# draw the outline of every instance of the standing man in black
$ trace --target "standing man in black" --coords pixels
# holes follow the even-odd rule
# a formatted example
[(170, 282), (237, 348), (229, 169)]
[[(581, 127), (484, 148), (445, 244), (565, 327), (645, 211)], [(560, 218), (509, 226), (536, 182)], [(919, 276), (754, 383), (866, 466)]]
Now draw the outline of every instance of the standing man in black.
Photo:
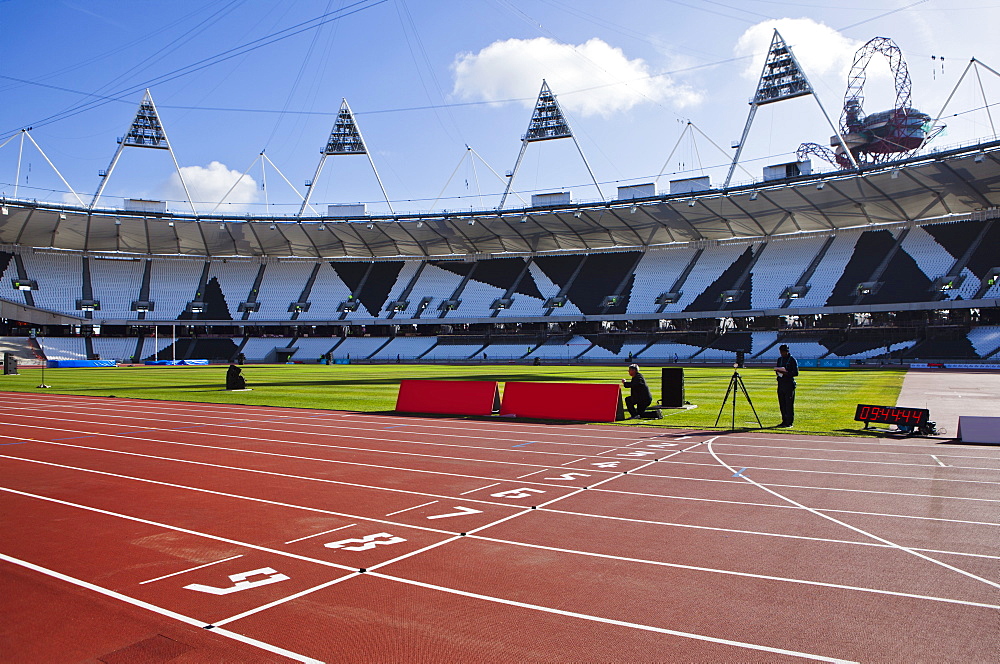
[(791, 427), (794, 423), (794, 406), (796, 382), (795, 378), (798, 374), (797, 362), (791, 354), (787, 345), (782, 344), (779, 348), (780, 356), (774, 369), (777, 376), (777, 395), (782, 418), (782, 422), (778, 427)]
[(648, 408), (652, 401), (652, 395), (643, 376), (640, 372), (637, 364), (631, 364), (628, 368), (628, 372), (630, 376), (630, 380), (622, 379), (623, 386), (630, 388), (630, 396), (626, 397), (625, 403), (631, 416), (626, 419), (633, 419), (640, 416)]

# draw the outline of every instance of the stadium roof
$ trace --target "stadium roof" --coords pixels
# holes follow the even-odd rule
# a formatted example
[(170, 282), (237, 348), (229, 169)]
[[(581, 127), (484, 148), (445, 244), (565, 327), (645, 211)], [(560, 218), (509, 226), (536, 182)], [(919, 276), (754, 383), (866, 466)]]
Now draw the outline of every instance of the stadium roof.
[(7, 200), (0, 211), (0, 244), (78, 251), (209, 257), (260, 256), (336, 259), (412, 258), (568, 251), (573, 252), (642, 248), (672, 243), (770, 236), (880, 224), (961, 218), (1000, 205), (1000, 140), (851, 172), (826, 173), (691, 194), (595, 203), (470, 212), (342, 218), (232, 217), (98, 210)]

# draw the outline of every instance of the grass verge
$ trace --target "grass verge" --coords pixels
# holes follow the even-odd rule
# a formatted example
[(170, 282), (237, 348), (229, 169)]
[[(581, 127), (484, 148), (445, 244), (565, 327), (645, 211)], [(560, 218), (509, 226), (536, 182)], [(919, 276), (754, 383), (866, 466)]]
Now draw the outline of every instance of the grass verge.
[[(515, 381), (616, 382), (628, 376), (623, 368), (596, 366), (531, 366), (507, 365), (459, 366), (455, 365), (249, 365), (242, 368), (252, 392), (228, 392), (224, 390), (226, 366), (152, 367), (130, 367), (44, 370), (49, 389), (36, 388), (41, 381), (40, 369), (22, 369), (19, 376), (0, 376), (0, 390), (199, 402), (311, 408), (368, 412), (390, 411), (394, 408), (400, 378)], [(898, 369), (860, 370), (802, 370), (798, 379), (795, 428), (787, 431), (840, 435), (856, 433), (863, 427), (853, 419), (856, 403), (895, 405), (906, 371)], [(734, 370), (722, 367), (685, 368), (686, 399), (698, 408), (680, 411), (665, 410), (664, 420), (638, 420), (644, 425), (729, 430), (733, 411), (728, 403), (716, 428), (715, 423)], [(763, 425), (770, 428), (780, 421), (775, 392), (775, 377), (770, 368), (752, 368), (739, 371)], [(741, 392), (737, 400), (735, 428), (757, 428), (757, 421)], [(654, 367), (643, 370), (656, 401), (660, 395), (660, 371)]]

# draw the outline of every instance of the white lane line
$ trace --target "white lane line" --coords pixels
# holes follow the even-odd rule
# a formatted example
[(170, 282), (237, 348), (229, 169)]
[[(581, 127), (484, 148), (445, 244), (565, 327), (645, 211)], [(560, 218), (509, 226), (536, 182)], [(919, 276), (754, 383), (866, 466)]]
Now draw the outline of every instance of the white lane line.
[[(858, 450), (854, 449), (821, 448), (793, 446), (784, 446), (769, 444), (765, 445), (761, 444), (753, 445), (732, 442), (729, 439), (716, 447), (723, 447), (763, 449), (771, 453), (782, 450), (787, 450), (797, 452), (812, 452), (835, 453), (866, 455), (893, 456), (914, 457), (918, 459), (927, 453), (916, 447), (903, 446), (908, 451), (893, 451), (880, 448), (876, 450), (862, 449)], [(997, 456), (980, 456), (958, 455), (958, 458), (1000, 461)], [(939, 444), (927, 445), (927, 449), (940, 449)], [(949, 456), (954, 456), (954, 450), (949, 449)], [(962, 448), (956, 448), (961, 451), (972, 451)], [(815, 444), (817, 440), (809, 440), (808, 442)], [(788, 440), (783, 437), (781, 440)]]
[(311, 664), (324, 664), (322, 660), (318, 660), (275, 646), (266, 643), (241, 634), (224, 629), (218, 628), (213, 628), (212, 632), (218, 633), (231, 639), (285, 656), (291, 659)]
[[(195, 404), (138, 399), (116, 398), (113, 403), (117, 405), (128, 403), (132, 412), (141, 413), (175, 415), (179, 417), (191, 417), (191, 405), (197, 405), (200, 411), (224, 414), (226, 417), (205, 415), (205, 419), (230, 419), (249, 416), (275, 415), (274, 407), (247, 407), (238, 409), (222, 404), (203, 403)], [(593, 427), (560, 427), (561, 433), (553, 432), (551, 427), (530, 425), (525, 423), (496, 423), (492, 426), (471, 426), (466, 422), (448, 420), (448, 430), (473, 431), (473, 435), (460, 437), (482, 438), (483, 433), (500, 432), (533, 436), (550, 436), (554, 438), (591, 438), (605, 441), (616, 438), (614, 430), (607, 430), (597, 433)], [(399, 422), (399, 417), (320, 410), (281, 409), (282, 415), (278, 416), (283, 420), (301, 419), (309, 421), (299, 423), (306, 426), (345, 428), (338, 425), (337, 421), (350, 416), (352, 423), (371, 424), (366, 429), (372, 431), (388, 422)], [(17, 403), (49, 409), (54, 405), (64, 408), (67, 403), (88, 413), (107, 414), (106, 405), (113, 402), (99, 397), (82, 397), (78, 399), (56, 399), (70, 395), (45, 395), (39, 399), (30, 394), (19, 394)], [(440, 425), (407, 420), (413, 428), (428, 429), (438, 432), (444, 427)], [(620, 434), (623, 439), (632, 439), (635, 434), (624, 429)], [(332, 421), (329, 425), (325, 423), (327, 417)], [(575, 444), (549, 441), (555, 444)], [(355, 430), (362, 427), (348, 427)], [(457, 434), (443, 434), (451, 437)]]
[[(411, 472), (431, 474), (438, 474), (450, 477), (457, 477), (458, 475), (442, 472), (391, 466), (385, 466), (333, 460), (320, 459), (252, 450), (245, 450), (207, 445), (167, 441), (159, 441), (147, 438), (135, 438), (135, 440), (144, 440), (178, 446), (230, 451), (301, 460), (350, 465), (357, 465), (368, 468), (382, 468), (398, 470), (402, 472)], [(815, 487), (796, 485), (786, 485), (772, 482), (762, 483), (767, 486), (786, 487), (816, 491), (837, 491), (920, 497), (929, 497), (939, 499), (943, 497), (922, 494), (895, 492), (882, 492), (859, 489), (849, 489), (834, 487)], [(646, 473), (633, 472), (634, 474), (646, 477), (658, 477), (700, 482), (723, 482), (736, 483), (732, 480), (729, 480), (646, 474)], [(949, 500), (958, 500), (980, 502), (1000, 502), (994, 499), (952, 496), (944, 496)], [(77, 446), (86, 449), (97, 449), (108, 453), (129, 454), (135, 454), (114, 450)], [(994, 484), (990, 482), (945, 479), (940, 481), (949, 481), (968, 482), (976, 484)], [(35, 440), (37, 442), (56, 445), (73, 446), (69, 443)], [(495, 478), (487, 477), (462, 475), (458, 477), (468, 477), (487, 480)], [(21, 439), (17, 436), (0, 436), (0, 438)], [(714, 467), (714, 465), (704, 464), (689, 464), (707, 467)], [(668, 457), (662, 459), (668, 463), (677, 463), (679, 462), (667, 461)], [(181, 459), (173, 459), (179, 462), (188, 462)], [(820, 471), (796, 471), (800, 472), (813, 472), (817, 473)], [(873, 477), (869, 475), (856, 475), (862, 477)], [(468, 460), (475, 463), (481, 460)], [(487, 463), (495, 463), (497, 462), (481, 461)], [(452, 458), (450, 457), (434, 457), (438, 458)], [(152, 457), (156, 458), (169, 458), (167, 457)], [(922, 480), (926, 478), (914, 478)], [(822, 473), (826, 475), (832, 473)]]
[[(292, 445), (302, 445), (334, 449), (357, 450), (380, 454), (425, 456), (433, 458), (453, 458), (439, 455), (420, 455), (416, 453), (332, 445), (268, 438), (248, 438), (244, 435), (211, 434), (221, 438), (238, 438), (242, 440), (252, 440)], [(922, 464), (912, 463), (881, 462), (858, 460), (783, 456), (769, 455), (746, 455), (754, 457), (841, 463), (918, 467)], [(369, 437), (364, 439), (378, 442), (385, 441), (409, 445), (426, 445), (464, 449), (474, 449), (490, 451), (496, 451), (506, 449), (501, 448), (459, 445), (437, 442), (415, 441), (396, 439), (387, 439), (379, 437)], [(159, 427), (153, 428), (136, 424), (135, 427), (146, 429), (151, 433), (176, 433), (184, 430)], [(340, 438), (359, 439), (358, 435), (345, 435), (321, 432), (316, 435)], [(223, 428), (243, 428), (245, 423), (233, 423), (225, 424), (221, 423), (213, 426)], [(783, 468), (769, 468), (768, 470), (795, 472), (826, 472)], [(962, 466), (957, 468), (981, 471), (994, 471), (999, 469), (977, 467), (973, 466), (969, 467)], [(271, 433), (301, 433), (303, 432), (278, 429), (266, 429)], [(57, 418), (49, 418), (38, 416), (25, 416), (35, 419), (67, 421), (65, 417)], [(11, 425), (50, 430), (52, 428), (25, 424), (17, 423)], [(564, 452), (539, 452), (535, 451), (534, 454), (549, 454), (561, 456), (569, 456)], [(484, 463), (517, 463), (515, 462), (508, 462), (467, 459)], [(898, 477), (902, 479), (930, 479), (928, 478), (914, 478), (906, 476), (874, 476), (878, 477)], [(131, 427), (133, 424), (119, 424), (109, 423), (108, 426)], [(93, 424), (93, 421), (82, 421), (69, 420), (81, 424)], [(288, 418), (283, 418), (277, 421), (268, 423), (282, 424)], [(581, 446), (604, 447), (599, 445), (591, 445), (582, 442)], [(180, 444), (169, 441), (155, 441), (167, 444)], [(950, 479), (947, 481), (970, 481), (959, 479)], [(637, 443), (632, 442), (625, 445), (626, 448)], [(551, 443), (561, 445), (568, 445), (573, 443)], [(108, 433), (101, 435), (113, 436), (120, 435)], [(501, 439), (508, 442), (520, 439)], [(870, 476), (862, 473), (854, 473), (859, 476)], [(361, 431), (369, 431), (369, 429), (358, 427)], [(691, 463), (691, 465), (711, 465), (703, 464)], [(684, 440), (683, 436), (675, 440)], [(784, 448), (796, 450), (802, 448)], [(864, 451), (871, 454), (878, 452)], [(605, 450), (602, 454), (613, 450)], [(981, 457), (985, 459), (992, 459), (989, 457)], [(232, 448), (219, 448), (223, 449), (234, 449)], [(73, 430), (61, 429), (68, 431)]]
[[(343, 428), (339, 423), (349, 416), (354, 423), (362, 424), (370, 423), (374, 428), (397, 419), (373, 415), (361, 416), (336, 411), (296, 410), (290, 414), (280, 415), (280, 422), (313, 428)], [(106, 414), (108, 400), (95, 397), (72, 398), (67, 395), (60, 395), (60, 400), (55, 400), (56, 395), (45, 395), (41, 398), (28, 394), (21, 394), (4, 402), (5, 406), (14, 403), (30, 404), (34, 409), (50, 409), (54, 405), (69, 403), (90, 413)], [(593, 435), (593, 428), (560, 428), (564, 433), (553, 433), (550, 429), (535, 427), (525, 424), (505, 423), (499, 427), (449, 426), (451, 430), (479, 432), (486, 431), (501, 431), (505, 433), (515, 433), (520, 429), (527, 429), (534, 436), (550, 436), (554, 438), (574, 437), (574, 440), (596, 438), (607, 441), (607, 432)], [(735, 434), (727, 436), (726, 445), (737, 447), (766, 447), (770, 449), (813, 450), (817, 448), (791, 447), (788, 443), (798, 441), (815, 445), (816, 439)], [(133, 405), (135, 413), (167, 413), (190, 417), (191, 404), (137, 399), (117, 398), (114, 403), (119, 405), (126, 403)], [(227, 413), (227, 418), (214, 418), (209, 415), (200, 415), (206, 419), (229, 419), (263, 415), (272, 420), (279, 420), (272, 407), (236, 407), (205, 403), (197, 405), (202, 413)], [(870, 441), (855, 439), (836, 439), (836, 444), (842, 447), (853, 446), (860, 449), (817, 449), (825, 452), (836, 451), (865, 454), (890, 454), (914, 456), (922, 453), (912, 445), (904, 452), (886, 450), (881, 444), (877, 449), (863, 449), (875, 446)], [(682, 440), (693, 437), (689, 434), (668, 434), (651, 437)], [(955, 457), (958, 451), (969, 452), (982, 450), (964, 446), (950, 451), (950, 456)], [(422, 425), (414, 422), (413, 427), (440, 431), (440, 426), (432, 424)], [(962, 455), (961, 458), (997, 460), (993, 457)], [(370, 427), (350, 427), (354, 429), (375, 431)], [(733, 442), (735, 439), (753, 441), (749, 444)], [(549, 441), (555, 445), (574, 444)], [(774, 447), (773, 443), (785, 443), (779, 447)], [(415, 444), (415, 441), (394, 441)], [(633, 435), (623, 432), (623, 437)], [(589, 443), (575, 443), (588, 446)]]
[[(121, 439), (127, 441), (137, 441), (158, 443), (166, 445), (216, 450), (234, 453), (283, 458), (321, 463), (384, 469), (452, 477), (467, 477), (477, 479), (494, 479), (475, 475), (462, 475), (440, 471), (343, 460), (304, 456), (232, 447), (166, 440), (159, 438), (122, 434), (94, 434), (90, 431), (86, 431), (31, 425), (18, 424), (14, 426), (51, 431), (60, 431), (86, 434), (78, 437), (70, 437), (48, 440), (30, 439), (36, 442), (58, 445), (72, 446), (76, 444), (65, 441), (90, 438)], [(551, 464), (523, 463), (524, 462), (472, 458), (374, 449), (370, 448), (327, 445), (222, 434), (210, 434), (216, 438), (237, 438), (242, 442), (247, 441), (311, 447), (326, 450), (343, 450), (351, 452), (364, 452), (376, 455), (387, 455), (449, 461), (461, 461), (476, 464), (545, 468), (552, 468)], [(0, 438), (23, 439), (27, 436), (0, 436)], [(192, 433), (189, 431), (162, 431), (158, 433)], [(493, 451), (499, 451), (492, 448), (466, 448)], [(570, 455), (559, 453), (551, 453), (551, 455), (565, 457)], [(532, 451), (531, 454), (547, 454)]]
[[(886, 544), (917, 557), (1000, 590), (1000, 584), (935, 559), (918, 551), (895, 543), (862, 529), (839, 520), (820, 511), (797, 502), (771, 489), (756, 482), (752, 478), (745, 476), (740, 477), (767, 492), (791, 504), (848, 529)], [(707, 446), (720, 465), (731, 471), (735, 470), (718, 457), (712, 448), (710, 441)]]
[(284, 542), (284, 544), (290, 544), (309, 539), (354, 526), (358, 524), (351, 524), (346, 525), (336, 528), (318, 533), (299, 538)]
[[(527, 513), (526, 511), (506, 516), (483, 526), (468, 531), (469, 535), (495, 526)], [(535, 508), (538, 509), (559, 501), (576, 495), (590, 489), (587, 488), (578, 488), (578, 489), (557, 497), (549, 501), (542, 503)], [(624, 474), (631, 471), (625, 471), (620, 474), (615, 474), (605, 479), (592, 484), (589, 488), (598, 486), (619, 478)], [(694, 448), (701, 444), (700, 442), (688, 448), (672, 452), (667, 458), (671, 457)], [(656, 459), (636, 467), (637, 470), (656, 463)]]
[[(287, 458), (291, 459), (348, 465), (356, 465), (368, 468), (382, 468), (410, 472), (441, 475), (452, 477), (467, 477), (479, 479), (494, 479), (482, 476), (458, 475), (437, 471), (335, 460), (274, 453), (254, 450), (161, 440), (150, 438), (128, 437), (109, 433), (106, 437), (118, 437), (130, 440), (141, 440), (185, 447), (192, 447)], [(770, 470), (782, 472), (793, 472), (814, 473), (826, 475), (836, 474), (865, 477), (904, 479), (929, 482), (930, 478), (899, 476), (887, 476), (802, 470), (755, 468), (755, 470)], [(770, 483), (763, 483), (769, 486), (790, 486), (803, 489), (877, 493), (889, 495), (923, 496), (926, 494), (910, 494), (898, 492), (873, 492), (861, 489), (849, 489), (829, 487), (811, 487)], [(733, 482), (726, 480), (658, 475), (647, 475), (651, 477), (668, 477), (693, 481), (716, 482)], [(410, 453), (387, 452), (390, 454), (452, 460), (460, 458)], [(978, 484), (999, 484), (995, 482), (944, 478), (936, 481), (943, 481)], [(965, 500), (987, 502), (1000, 502), (993, 499), (947, 496), (951, 500)], [(529, 465), (476, 459), (459, 459), (475, 463), (498, 463), (504, 465)], [(691, 465), (714, 468), (716, 464), (707, 464), (687, 462), (667, 462), (682, 465)], [(358, 449), (369, 451), (364, 448), (348, 448), (336, 446), (319, 446), (337, 449)], [(58, 445), (70, 445), (66, 443), (53, 441), (34, 441)], [(129, 453), (106, 449), (103, 451), (127, 454)], [(31, 428), (44, 428), (31, 425), (19, 425)], [(310, 443), (289, 443), (299, 445), (314, 445)], [(0, 438), (21, 438), (14, 436), (0, 436)], [(926, 496), (936, 498), (940, 496)]]
[(351, 571), (355, 568), (305, 556), (236, 540), (150, 520), (63, 500), (4, 487), (0, 487), (0, 492), (5, 492), (54, 503), (140, 523), (209, 539), (277, 555), (304, 561), (338, 569)]
[[(855, 493), (879, 495), (911, 497), (967, 501), (982, 502), (1000, 502), (998, 499), (980, 498), (960, 496), (949, 496), (888, 491), (880, 491), (864, 489), (835, 487), (820, 485), (790, 485), (771, 482), (760, 482), (765, 486), (813, 491)], [(691, 481), (701, 483), (714, 483), (741, 484), (737, 480), (693, 477), (653, 474), (647, 473), (634, 473), (638, 477), (665, 479), (675, 481)], [(621, 491), (617, 493), (629, 493)]]
[[(353, 518), (358, 518), (379, 523), (388, 523), (392, 525), (407, 525), (375, 519), (368, 517), (362, 517), (321, 510), (242, 496), (235, 494), (227, 494), (209, 491), (193, 487), (178, 485), (111, 473), (44, 462), (38, 462), (20, 457), (4, 457), (0, 457), (43, 464), (124, 478), (139, 481), (176, 487), (190, 490), (207, 492), (225, 496), (302, 509), (311, 509), (318, 512)], [(594, 490), (625, 495), (640, 496), (647, 496), (672, 500), (682, 500), (750, 506), (773, 507), (784, 509), (795, 509), (791, 506), (755, 503), (751, 502), (701, 498), (640, 492), (630, 492), (599, 488)], [(826, 508), (824, 512), (853, 514), (891, 518), (903, 518), (952, 523), (958, 523), (982, 526), (995, 526), (1000, 525), (995, 523), (898, 514), (867, 512)], [(769, 486), (779, 486), (810, 490), (823, 490), (856, 491), (866, 493), (887, 493), (887, 495), (898, 495), (924, 497), (931, 497), (920, 494), (904, 494), (884, 492), (869, 492), (861, 490), (841, 489), (787, 485), (773, 485)], [(729, 480), (715, 480), (692, 478), (678, 477), (674, 479), (682, 479), (700, 482), (733, 482)], [(459, 494), (464, 495), (496, 486), (501, 483), (495, 483)], [(408, 525), (415, 528), (443, 533), (450, 532), (426, 527)], [(632, 473), (644, 477), (671, 477), (669, 476), (650, 475), (633, 470)], [(985, 501), (989, 499), (980, 499), (948, 497), (957, 500), (972, 500)], [(84, 448), (108, 452), (114, 450), (108, 450), (101, 448)], [(662, 460), (666, 460), (680, 452), (676, 451)], [(591, 515), (597, 518), (606, 518), (601, 515)], [(68, 444), (52, 443), (58, 445), (70, 446)], [(503, 504), (508, 507), (516, 507), (507, 504)], [(687, 448), (688, 451), (695, 448)]]
[(654, 560), (636, 558), (578, 550), (492, 538), (479, 535), (470, 534), (469, 538), (516, 546), (597, 558), (699, 572), (756, 579), (866, 593), (901, 597), (984, 608), (1000, 610), (1000, 605), (926, 595), (809, 580), (803, 579), (695, 566)]
[[(330, 425), (316, 422), (317, 416), (302, 416), (303, 422), (289, 422), (290, 416), (274, 415), (266, 412), (255, 418), (250, 414), (239, 414), (229, 417), (199, 416), (199, 420), (191, 420), (189, 411), (185, 419), (173, 420), (162, 418), (170, 423), (182, 423), (190, 426), (245, 429), (246, 422), (257, 422), (261, 424), (290, 425), (314, 429), (319, 428), (340, 431), (358, 431), (374, 434), (384, 431), (384, 422), (373, 423), (376, 427), (362, 426), (347, 426), (337, 423)], [(65, 417), (48, 417), (30, 414), (19, 414), (21, 418), (72, 422), (78, 424), (94, 424), (93, 417), (128, 420), (124, 423), (102, 422), (104, 426), (147, 428), (142, 424), (133, 424), (135, 415), (109, 415), (106, 409), (94, 407), (92, 412), (76, 413), (85, 419), (71, 420)], [(481, 447), (439, 442), (433, 442), (371, 436), (366, 440), (394, 442), (412, 445), (432, 445), (501, 451), (510, 449), (503, 447)], [(483, 434), (492, 432), (485, 431), (475, 435), (448, 433), (441, 434), (438, 427), (407, 424), (414, 430), (405, 432), (395, 432), (406, 435), (427, 435), (417, 428), (432, 428), (438, 438), (483, 440)], [(573, 435), (574, 441), (578, 438), (592, 438), (602, 443), (546, 441), (536, 441), (551, 445), (606, 448), (608, 436)], [(353, 439), (362, 438), (357, 433), (308, 432), (293, 430), (261, 428), (270, 433), (309, 434), (314, 437), (320, 436)], [(524, 438), (502, 437), (493, 435), (488, 439), (501, 443), (524, 443)], [(36, 407), (25, 409), (30, 411), (49, 410), (53, 404), (46, 402)], [(171, 431), (177, 427), (161, 426), (160, 430)], [(565, 454), (567, 453), (551, 452), (533, 452), (539, 454)], [(205, 422), (210, 419), (223, 420), (217, 423)], [(571, 434), (550, 434), (554, 436), (567, 437)], [(450, 430), (467, 430), (460, 427), (449, 427)], [(511, 433), (496, 428), (496, 432)], [(62, 410), (58, 410), (60, 415), (67, 414)], [(140, 421), (148, 423), (149, 417)]]
[(549, 469), (542, 469), (540, 470), (534, 471), (517, 477), (516, 479), (522, 479), (534, 475), (545, 472)]
[(169, 574), (145, 581), (140, 582), (138, 585), (143, 585), (167, 578), (187, 573), (188, 572), (218, 564), (224, 562), (242, 557), (242, 553), (238, 555), (213, 562), (208, 563), (184, 570)]
[[(675, 452), (671, 455), (672, 456), (686, 450), (680, 450)], [(612, 477), (611, 477), (604, 481), (609, 481), (612, 479), (614, 479), (618, 477), (616, 476)], [(687, 448), (690, 449), (694, 449), (692, 448)], [(57, 502), (61, 502), (63, 501), (59, 501)]]
[[(859, 546), (883, 548), (892, 548), (887, 545), (875, 542), (867, 542), (814, 537), (781, 533), (748, 530), (659, 521), (607, 515), (591, 514), (551, 508), (542, 508), (547, 512), (587, 518), (594, 518), (682, 528), (767, 537), (773, 537)], [(981, 554), (913, 547), (914, 549), (928, 553), (936, 553), (996, 560), (1000, 560), (1000, 555)], [(995, 524), (971, 522), (962, 522), (977, 525), (991, 525), (996, 526), (1000, 524)]]
[(457, 495), (462, 496), (479, 491), (496, 486), (500, 485), (502, 483), (498, 482), (493, 484), (463, 492)]
[[(48, 441), (34, 440), (39, 443), (122, 455), (138, 457), (213, 468), (314, 482), (396, 493), (444, 499), (452, 499), (455, 497), (438, 494), (347, 482), (294, 474), (202, 462), (190, 460), (129, 452), (105, 448), (101, 448)], [(0, 455), (0, 458), (4, 458), (21, 461), (39, 463), (48, 463), (25, 457)], [(496, 506), (512, 507), (508, 504), (492, 501), (469, 499), (474, 502), (478, 502)], [(103, 472), (52, 463), (48, 465), (57, 466), (90, 472)], [(138, 479), (129, 476), (106, 473), (112, 476), (124, 477), (130, 479)], [(491, 478), (476, 478), (480, 479), (493, 479)], [(545, 486), (559, 486), (547, 484)]]
[(532, 610), (590, 621), (670, 635), (679, 637), (779, 654), (799, 657), (822, 662), (845, 663), (850, 661), (801, 652), (742, 642), (619, 620), (569, 611), (497, 597), (485, 595), (393, 576), (377, 572), (371, 572), (373, 576), (387, 580), (461, 596)]
[(440, 501), (435, 500), (426, 503), (396, 511), (385, 515), (386, 517), (391, 516), (409, 511), (430, 505)]
[[(926, 466), (921, 453), (914, 462), (888, 461), (860, 460), (819, 457), (805, 457), (765, 454), (749, 454), (742, 451), (730, 453), (741, 458), (774, 459), (785, 461), (805, 461), (838, 464), (852, 464), (866, 466), (893, 466), (918, 469)], [(994, 468), (970, 466), (961, 469), (994, 472), (1000, 471), (1000, 467)], [(695, 463), (691, 465), (699, 465)], [(790, 470), (798, 470), (792, 468)]]
[[(5, 561), (89, 590), (181, 622), (201, 628), (209, 628), (209, 623), (189, 617), (96, 585), (41, 566), (0, 553), (0, 559)], [(320, 661), (271, 644), (223, 630), (213, 630), (225, 637), (251, 645), (263, 650), (301, 662), (312, 664), (324, 664)]]
[(391, 559), (376, 564), (368, 568), (367, 571), (375, 570), (413, 556), (444, 545), (462, 538), (462, 536), (454, 536), (454, 537), (434, 543)]
[[(771, 471), (781, 473), (798, 473), (867, 478), (882, 480), (886, 479), (893, 480), (904, 480), (928, 482), (945, 482), (969, 484), (977, 484), (1000, 485), (1000, 481), (973, 480), (948, 478), (938, 478), (902, 475), (885, 475), (869, 473), (854, 473), (826, 470), (816, 470), (789, 468), (777, 468), (762, 466), (749, 466), (749, 470), (760, 471)], [(697, 462), (672, 462), (678, 465), (698, 466), (707, 468), (714, 467), (713, 464)], [(992, 469), (970, 468), (974, 470), (983, 470), (992, 471)], [(926, 463), (923, 467), (927, 468)]]
[(933, 460), (940, 466), (944, 467), (948, 467), (947, 465), (942, 462), (941, 461), (936, 455), (930, 455)]
[[(382, 519), (342, 513), (324, 509), (235, 494), (166, 482), (59, 464), (15, 457), (0, 455), (0, 458), (4, 458), (89, 473), (180, 489), (241, 500), (311, 512), (360, 520), (399, 527), (411, 528), (440, 534), (451, 535), (453, 531), (448, 531), (425, 526), (413, 525)], [(0, 486), (0, 491), (6, 491), (57, 502), (61, 501)], [(72, 503), (64, 503), (70, 505), (101, 512), (102, 510)], [(125, 516), (117, 513), (106, 512), (115, 516)], [(515, 509), (529, 509), (506, 505)], [(161, 526), (165, 524), (153, 523)], [(201, 535), (204, 533), (193, 533)]]
[[(0, 455), (1, 458), (37, 463), (86, 472), (90, 472), (140, 481), (223, 495), (231, 497), (299, 508), (301, 506), (252, 498), (235, 494), (220, 493), (183, 485), (179, 485), (77, 467), (37, 461), (23, 457)], [(682, 500), (746, 506), (774, 507), (784, 509), (795, 509), (791, 506), (720, 499), (714, 499), (630, 491), (620, 491), (609, 489), (594, 489), (604, 492), (633, 496), (644, 496), (674, 500)], [(1000, 502), (992, 499), (946, 496), (933, 496), (921, 494), (909, 494), (889, 492), (875, 492), (863, 490), (774, 484), (770, 483), (761, 486), (774, 486), (807, 490), (840, 491), (918, 497), (985, 502)], [(953, 523), (965, 523), (976, 525), (996, 526), (1000, 524), (993, 523), (900, 514), (863, 512), (830, 508), (822, 508), (827, 512), (897, 518), (903, 518)], [(212, 465), (168, 457), (160, 457), (100, 448), (96, 448), (31, 439), (33, 442), (100, 451), (103, 452), (152, 458), (201, 465)], [(652, 464), (646, 464), (628, 472), (637, 476), (687, 480), (699, 482), (724, 482), (733, 483), (733, 480), (719, 480), (653, 475), (635, 472), (639, 469)], [(364, 517), (317, 509), (318, 512), (333, 514), (393, 525), (406, 525), (410, 527), (444, 533), (451, 532), (418, 526), (388, 522), (370, 517)], [(236, 467), (220, 466), (224, 468), (260, 473), (270, 474), (312, 481), (335, 482), (331, 480), (292, 475), (272, 473)], [(501, 505), (518, 509), (527, 509), (505, 503), (497, 503), (469, 498), (474, 502), (481, 502), (492, 505)], [(458, 494), (464, 495), (502, 484), (499, 482)], [(341, 483), (347, 485), (378, 490), (382, 487)], [(426, 495), (441, 498), (449, 497), (432, 494), (416, 493), (419, 495)], [(398, 489), (384, 489), (389, 491), (406, 492)], [(0, 435), (0, 438), (21, 438)], [(553, 485), (541, 483), (532, 483), (547, 486)], [(670, 459), (669, 455), (660, 460)]]
[[(621, 495), (659, 498), (675, 500), (714, 503), (726, 505), (772, 508), (781, 509), (798, 509), (792, 505), (788, 505), (727, 500), (674, 495), (619, 491), (601, 488), (596, 491)], [(817, 508), (824, 512), (893, 518), (898, 518), (983, 526), (1000, 527), (1000, 523), (930, 517), (919, 515), (911, 515), (873, 512), (828, 508)], [(922, 497), (934, 497), (932, 496), (918, 496)], [(774, 485), (761, 485), (765, 486), (776, 486)], [(947, 498), (943, 496), (939, 498)]]
[(299, 598), (361, 575), (360, 571), (355, 571), (352, 573), (344, 576), (318, 585), (254, 608), (218, 621), (212, 623), (213, 627), (219, 627), (240, 619)]
[(577, 459), (567, 462), (559, 465), (564, 466), (581, 461), (584, 461), (589, 457), (585, 457)]

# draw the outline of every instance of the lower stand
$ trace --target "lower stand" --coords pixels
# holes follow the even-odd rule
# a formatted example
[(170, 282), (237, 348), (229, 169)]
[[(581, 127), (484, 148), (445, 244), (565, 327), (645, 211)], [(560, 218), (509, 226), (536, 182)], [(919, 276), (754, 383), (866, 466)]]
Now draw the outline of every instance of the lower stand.
[(41, 382), (42, 383), (35, 387), (39, 388), (46, 389), (50, 387), (49, 385), (45, 384), (44, 375), (44, 373), (46, 365), (47, 364), (43, 363), (42, 368), (42, 373)]
[(727, 390), (714, 426), (717, 426), (727, 402), (732, 394), (732, 405), (731, 430), (735, 431), (735, 419), (737, 395), (737, 390), (742, 391), (758, 423), (759, 428), (763, 428), (762, 424), (757, 414), (751, 399), (747, 391), (742, 378), (738, 371), (734, 371), (728, 386)]

